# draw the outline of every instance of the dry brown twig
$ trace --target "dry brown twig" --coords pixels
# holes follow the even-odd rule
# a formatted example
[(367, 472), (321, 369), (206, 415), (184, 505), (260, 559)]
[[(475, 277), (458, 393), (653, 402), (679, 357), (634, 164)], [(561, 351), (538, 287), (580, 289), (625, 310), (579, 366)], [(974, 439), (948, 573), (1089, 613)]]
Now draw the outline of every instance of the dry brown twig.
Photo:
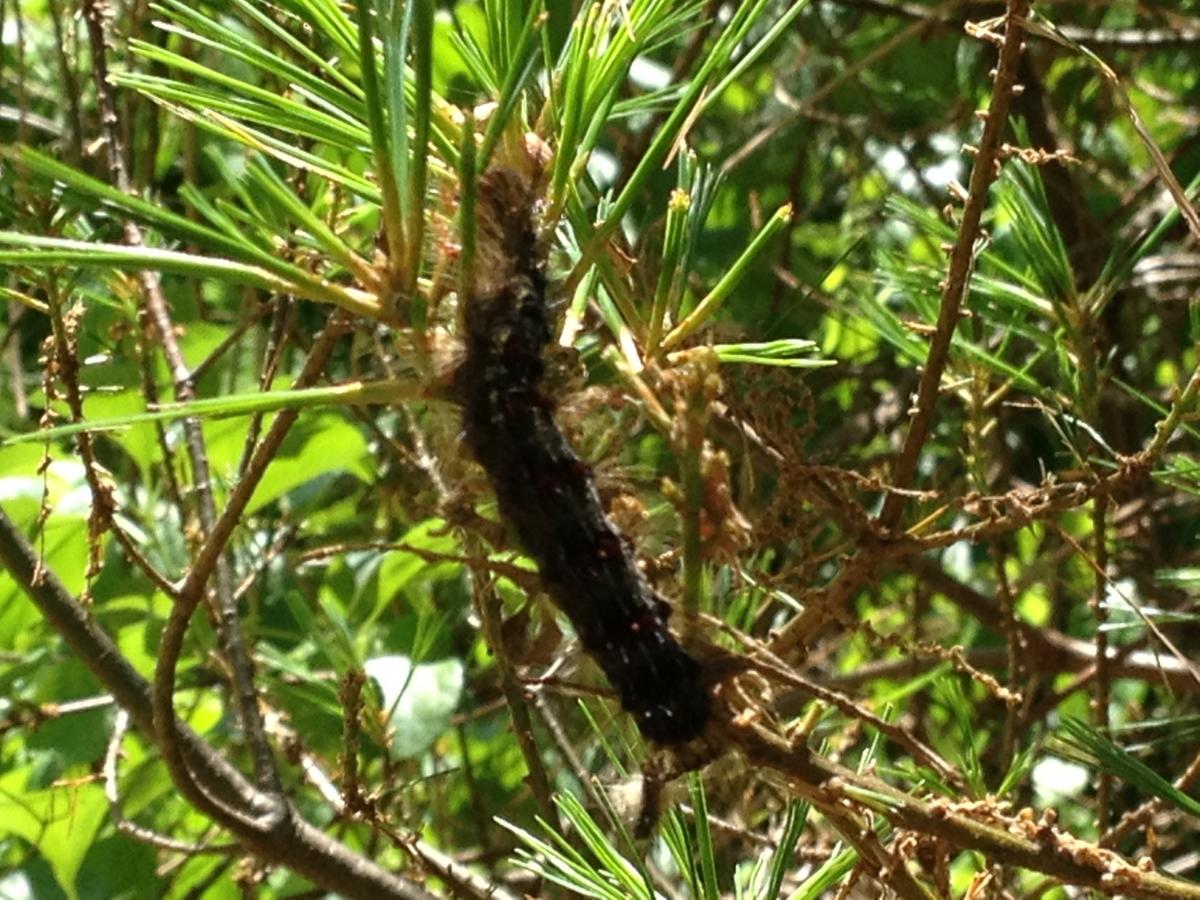
[[(1007, 126), (1007, 112), (1017, 78), (1017, 65), (1023, 46), (1023, 24), (1029, 12), (1029, 0), (1009, 0), (1003, 20), (1004, 29), (993, 86), (992, 98), (984, 119), (984, 131), (976, 151), (968, 186), (968, 195), (961, 214), (957, 237), (952, 248), (941, 299), (936, 327), (923, 368), (908, 432), (893, 470), (891, 483), (905, 489), (911, 485), (920, 453), (929, 434), (953, 335), (961, 317), (962, 304), (967, 292), (989, 188), (999, 173), (998, 159), (1004, 132)], [(893, 528), (899, 523), (905, 498), (903, 494), (892, 493), (887, 496), (878, 520), (885, 528)]]
[[(1090, 887), (1110, 895), (1122, 894), (1150, 898), (1200, 898), (1200, 885), (1161, 874), (1142, 864), (1129, 862), (1119, 855), (1079, 840), (1055, 828), (1051, 818), (1036, 822), (1031, 811), (1010, 816), (993, 805), (952, 804), (940, 799), (930, 800), (909, 795), (874, 776), (856, 773), (811, 753), (807, 747), (794, 745), (751, 722), (741, 722), (734, 718), (725, 723), (723, 737), (751, 761), (787, 777), (794, 790), (824, 813), (842, 819), (853, 810), (860, 816), (868, 810), (885, 818), (895, 827), (938, 837), (956, 848), (977, 850), (993, 861), (1049, 874), (1063, 883)], [(907, 886), (912, 875), (892, 869), (887, 874), (902, 877)]]

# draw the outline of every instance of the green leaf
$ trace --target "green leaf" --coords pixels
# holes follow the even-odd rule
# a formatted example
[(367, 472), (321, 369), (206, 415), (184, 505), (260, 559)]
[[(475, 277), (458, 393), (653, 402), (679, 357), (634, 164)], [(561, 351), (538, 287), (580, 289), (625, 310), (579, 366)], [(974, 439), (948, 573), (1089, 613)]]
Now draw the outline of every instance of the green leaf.
[(410, 658), (400, 655), (374, 657), (366, 661), (363, 668), (379, 685), (391, 732), (391, 751), (396, 758), (411, 758), (423, 754), (449, 726), (453, 714), (461, 700), (464, 682), (464, 667), (458, 659), (448, 659), (433, 663), (414, 664)]
[(368, 452), (366, 440), (360, 431), (336, 414), (324, 414), (306, 420), (290, 432), (279, 453), (272, 461), (246, 507), (247, 516), (299, 487), (316, 481), (331, 473), (345, 473), (358, 478), (365, 483), (371, 483), (375, 474), (372, 455)]
[(22, 769), (0, 776), (0, 820), (9, 833), (19, 836), (37, 849), (49, 864), (61, 888), (73, 900), (81, 897), (76, 877), (109, 808), (102, 787), (95, 782), (39, 791), (26, 791), (24, 786), (29, 773)]

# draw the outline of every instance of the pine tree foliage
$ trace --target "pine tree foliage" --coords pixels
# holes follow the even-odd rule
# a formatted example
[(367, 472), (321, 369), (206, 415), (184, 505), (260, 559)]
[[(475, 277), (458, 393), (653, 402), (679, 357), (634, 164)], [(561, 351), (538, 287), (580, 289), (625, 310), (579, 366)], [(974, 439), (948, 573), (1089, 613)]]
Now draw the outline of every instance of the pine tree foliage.
[[(1200, 411), (1200, 5), (1190, 0), (983, 3), (972, 0), (395, 0), (161, 0), (149, 3), (0, 0), (0, 897), (497, 897), (696, 898), (1200, 896), (1200, 655)], [(500, 298), (521, 314), (502, 323), (490, 369), (463, 365), (472, 306)], [(518, 491), (476, 461), (529, 459), (551, 423), (572, 451), (545, 456)], [(529, 415), (538, 432), (462, 421), (468, 395)], [(697, 719), (681, 732), (654, 724), (682, 671)], [(464, 389), (464, 373), (509, 376), (505, 396)], [(629, 661), (652, 643), (695, 665)], [(533, 223), (517, 276), (510, 256), (519, 222)], [(597, 555), (630, 561), (619, 580), (586, 563)], [(493, 194), (507, 180), (524, 200), (516, 217)]]

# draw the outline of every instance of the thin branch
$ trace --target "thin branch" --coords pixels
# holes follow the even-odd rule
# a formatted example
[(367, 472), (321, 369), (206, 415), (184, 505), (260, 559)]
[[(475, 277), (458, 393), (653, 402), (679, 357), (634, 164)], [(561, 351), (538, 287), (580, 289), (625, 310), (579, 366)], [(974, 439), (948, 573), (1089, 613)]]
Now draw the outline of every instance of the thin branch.
[[(56, 374), (66, 389), (66, 401), (73, 421), (78, 422), (84, 419), (82, 393), (80, 389), (77, 334), (80, 318), (79, 309), (65, 310), (56, 285), (52, 282), (47, 293), (52, 329), (53, 354), (48, 361), (44, 376), (46, 392), (50, 391), (53, 378)], [(110, 529), (116, 507), (113, 487), (104, 477), (96, 459), (93, 438), (89, 432), (81, 432), (75, 440), (79, 455), (83, 463), (85, 476), (91, 496), (91, 510), (87, 522), (88, 545), (88, 562), (86, 576), (91, 580), (100, 570), (100, 539), (104, 532)], [(50, 413), (48, 409), (42, 421), (48, 424)]]
[(1200, 885), (1140, 868), (1117, 854), (1095, 847), (1053, 827), (1049, 822), (1038, 823), (1031, 818), (1003, 816), (999, 811), (984, 812), (970, 806), (953, 804), (941, 799), (928, 800), (907, 794), (877, 777), (859, 774), (810, 752), (805, 745), (796, 746), (756, 725), (731, 719), (724, 728), (729, 745), (737, 747), (752, 763), (785, 775), (796, 792), (827, 814), (829, 810), (865, 808), (875, 811), (896, 827), (938, 837), (957, 848), (980, 851), (990, 860), (1048, 874), (1063, 883), (1091, 887), (1110, 894), (1122, 894), (1144, 898), (1200, 898)]
[(829, 704), (847, 716), (867, 723), (911, 754), (914, 759), (928, 766), (949, 783), (960, 783), (961, 779), (953, 767), (934, 750), (904, 728), (888, 722), (847, 696), (823, 684), (819, 684), (792, 670), (781, 660), (759, 645), (751, 644), (751, 653), (754, 658), (745, 660), (748, 666), (797, 689), (801, 693)]
[(269, 301), (257, 304), (233, 327), (228, 332), (215, 348), (188, 373), (188, 379), (193, 389), (233, 346), (237, 344), (248, 330), (277, 305), (277, 298), (271, 298)]
[(396, 845), (409, 853), (425, 872), (444, 881), (458, 900), (516, 900), (515, 895), (416, 836), (401, 834), (382, 822), (374, 822)]
[(785, 116), (776, 117), (747, 141), (722, 164), (721, 171), (727, 174), (783, 130), (794, 125), (815, 111), (820, 103), (832, 94), (837, 89), (898, 49), (910, 45), (928, 29), (927, 23), (917, 22), (903, 29), (873, 48), (861, 58), (838, 67), (835, 75), (818, 87)]
[[(205, 542), (197, 553), (180, 589), (181, 594), (192, 595), (207, 581), (260, 481), (289, 431), (299, 417), (299, 410), (283, 409), (276, 416), (268, 433), (255, 450), (241, 478), (231, 492), (225, 508), (211, 530), (206, 531)], [(318, 334), (303, 368), (294, 385), (297, 389), (312, 386), (321, 376), (337, 342), (347, 329), (347, 322), (336, 312), (327, 322), (325, 328)]]
[(160, 849), (191, 856), (206, 854), (229, 855), (240, 850), (239, 845), (230, 843), (212, 844), (199, 844), (177, 840), (139, 825), (125, 817), (119, 789), (118, 766), (122, 742), (129, 729), (130, 717), (126, 710), (119, 708), (114, 722), (113, 731), (108, 744), (103, 765), (104, 787), (110, 810), (110, 816), (121, 833), (134, 839)]
[(1153, 438), (1138, 456), (1148, 464), (1155, 462), (1164, 451), (1167, 445), (1178, 429), (1193, 414), (1200, 395), (1200, 367), (1197, 367), (1182, 390), (1176, 394), (1166, 415), (1156, 424)]
[(119, 519), (114, 518), (111, 524), (111, 532), (121, 546), (124, 552), (137, 568), (145, 574), (152, 584), (169, 597), (175, 597), (175, 584), (155, 567), (143, 553), (135, 542), (133, 537), (121, 523)]
[[(547, 823), (556, 823), (559, 819), (552, 799), (550, 783), (533, 732), (529, 706), (514, 665), (505, 651), (501, 618), (500, 599), (490, 583), (483, 583), (482, 579), (469, 569), (471, 580), (473, 601), (483, 625), (485, 637), (492, 651), (499, 671), (501, 686), (512, 720), (514, 733), (527, 767), (526, 781), (532, 792), (540, 814)], [(468, 534), (467, 543), (469, 552), (477, 555), (477, 549), (470, 545), (478, 539)]]
[(1109, 84), (1120, 108), (1125, 114), (1151, 159), (1154, 168), (1174, 202), (1177, 209), (1187, 225), (1194, 242), (1200, 242), (1200, 213), (1191, 201), (1143, 120), (1116, 72), (1109, 65), (1086, 46), (1067, 35), (1060, 27), (1044, 20), (1034, 20), (1022, 24), (1032, 34), (1039, 34), (1063, 45), (1080, 55), (1095, 68)]
[[(85, 608), (69, 593), (52, 570), (47, 569), (12, 520), (0, 508), (0, 560), (16, 584), (30, 597), (48, 622), (78, 658), (126, 711), (145, 739), (161, 747), (159, 732), (156, 728), (151, 684), (141, 677)], [(395, 898), (399, 900), (433, 900), (433, 896), (419, 886), (390, 873), (307, 823), (289, 803), (283, 825), (272, 835), (239, 832), (231, 821), (218, 823), (232, 828), (244, 847), (267, 862), (285, 866), (328, 890), (353, 898)], [(190, 771), (209, 794), (249, 813), (261, 808), (265, 799), (247, 779), (182, 722), (175, 736)]]
[[(271, 428), (252, 456), (244, 474), (233, 490), (220, 517), (207, 533), (207, 539), (195, 556), (192, 566), (178, 591), (178, 598), (170, 613), (162, 634), (156, 668), (154, 698), (156, 720), (164, 730), (164, 740), (159, 744), (164, 760), (181, 779), (187, 779), (187, 772), (179, 768), (181, 760), (166, 724), (174, 719), (173, 699), (177, 664), (189, 621), (203, 595), (204, 586), (221, 557), (224, 548), (263, 475), (299, 414), (299, 410), (282, 410), (276, 417)], [(335, 313), (317, 338), (296, 384), (305, 388), (315, 382), (322, 372), (345, 327), (341, 317)]]
[[(282, 782), (264, 731), (249, 653), (244, 642), (228, 562), (218, 559), (216, 569), (218, 629), (230, 665), (240, 719), (252, 755), (257, 784), (276, 798), (274, 814), (283, 816)], [(108, 77), (105, 12), (98, 0), (83, 0), (82, 10), (89, 37), (94, 80), (105, 142), (106, 162), (111, 179), (120, 191), (133, 192), (124, 159), (114, 96)], [(156, 272), (144, 270), (138, 276), (142, 294), (142, 309), (156, 330), (174, 382), (177, 401), (195, 400), (194, 388)], [(208, 533), (217, 523), (206, 447), (200, 420), (191, 416), (182, 421), (194, 478), (201, 527)], [(174, 735), (173, 688), (162, 693), (168, 704), (158, 719), (168, 747)], [(131, 247), (144, 246), (140, 229), (131, 221), (123, 222), (123, 241)], [(184, 769), (172, 773), (186, 784), (188, 777)], [(176, 755), (168, 751), (164, 757), (170, 763)], [(188, 600), (180, 598), (176, 608), (187, 605)], [(187, 616), (182, 617), (186, 629)]]
[[(1027, 649), (1026, 665), (1033, 671), (1047, 673), (1084, 671), (1095, 664), (1095, 648), (1090, 642), (1069, 638), (1054, 629), (1034, 626), (1021, 622), (1019, 626)], [(1200, 680), (1194, 667), (1186, 659), (1163, 657), (1147, 652), (1123, 656), (1114, 649), (1108, 654), (1114, 678), (1140, 678), (1147, 681), (1163, 683), (1176, 692), (1194, 694), (1200, 691)], [(919, 576), (926, 587), (942, 594), (988, 627), (1000, 632), (999, 623), (1004, 614), (990, 599), (946, 573), (936, 561), (926, 558), (915, 558), (911, 564), (912, 571)]]
[[(1148, 823), (1166, 804), (1162, 799), (1154, 798), (1126, 813), (1115, 825), (1102, 835), (1099, 842), (1100, 846), (1108, 848), (1114, 847), (1130, 833)], [(1172, 782), (1174, 788), (1182, 792), (1187, 792), (1200, 781), (1200, 751), (1193, 756), (1184, 772)]]
[[(1085, 641), (1067, 637), (1052, 629), (1035, 629), (1047, 639), (1043, 645), (1025, 648), (1022, 663), (1027, 674), (1049, 677), (1062, 674), (1094, 672), (1095, 654), (1093, 645)], [(915, 654), (901, 658), (891, 658), (864, 663), (847, 672), (835, 674), (814, 670), (808, 674), (827, 687), (836, 690), (851, 690), (873, 681), (900, 681), (914, 678), (947, 662), (945, 655)], [(1120, 656), (1111, 651), (1110, 662), (1113, 678), (1132, 679), (1163, 685), (1177, 694), (1196, 695), (1200, 690), (1188, 671), (1180, 667), (1176, 661), (1148, 651), (1140, 651)], [(972, 668), (983, 670), (1002, 670), (1010, 664), (1006, 647), (971, 648), (962, 654), (963, 661)], [(782, 695), (775, 704), (781, 715), (797, 714), (802, 705), (811, 699), (811, 694), (801, 689)], [(1071, 685), (1066, 691), (1072, 693), (1085, 685)], [(968, 586), (955, 582), (962, 591), (974, 591)], [(1023, 641), (1029, 631), (1022, 630)], [(988, 598), (978, 595), (987, 604)]]
[[(1029, 0), (1008, 0), (1005, 18), (1005, 25), (992, 97), (985, 119), (984, 131), (977, 150), (956, 240), (951, 253), (936, 326), (920, 379), (914, 411), (908, 432), (892, 473), (891, 482), (902, 489), (911, 486), (920, 454), (931, 429), (942, 376), (948, 360), (950, 347), (967, 291), (989, 189), (999, 172), (999, 151), (1007, 120), (1008, 107), (1013, 93), (1024, 36), (1023, 24), (1029, 10)], [(879, 516), (880, 523), (891, 530), (899, 523), (904, 505), (904, 495), (893, 493), (887, 496)]]
[(861, 815), (837, 803), (824, 802), (819, 808), (837, 832), (857, 851), (861, 864), (866, 864), (866, 873), (901, 897), (910, 900), (933, 900), (935, 895), (909, 872), (904, 861), (893, 855), (882, 843), (877, 835), (866, 823)]
[[(1077, 481), (1052, 480), (1032, 490), (1015, 490), (1000, 496), (975, 498), (970, 507), (978, 506), (989, 513), (989, 517), (963, 527), (925, 534), (880, 535), (875, 528), (858, 533), (859, 550), (847, 563), (832, 582), (809, 597), (805, 609), (780, 629), (770, 642), (770, 651), (783, 658), (802, 647), (831, 618), (844, 617), (849, 603), (861, 588), (879, 575), (888, 565), (962, 542), (970, 543), (1019, 530), (1036, 521), (1047, 519), (1101, 497), (1109, 497), (1140, 482), (1149, 473), (1149, 461), (1139, 454), (1122, 459), (1115, 470), (1101, 478)], [(888, 498), (907, 496), (892, 491)], [(1007, 510), (996, 515), (997, 508)]]
[[(68, 158), (76, 166), (83, 157), (83, 133), (79, 83), (71, 63), (66, 44), (66, 36), (58, 0), (48, 0), (47, 5), (55, 37), (55, 49), (62, 89), (67, 102), (70, 139), (69, 144), (70, 152)], [(56, 126), (51, 129), (51, 134), (58, 134), (59, 130)]]
[[(1140, 605), (1132, 601), (1120, 589), (1114, 589), (1114, 593), (1121, 598), (1142, 623), (1150, 634), (1166, 648), (1184, 670), (1191, 672), (1193, 680), (1200, 686), (1200, 670), (1192, 660), (1188, 658), (1151, 617), (1147, 615)], [(1110, 583), (1106, 570), (1099, 560), (1091, 558), (1077, 540), (1060, 528), (1056, 528), (1059, 534), (1079, 555), (1092, 570), (1098, 585), (1094, 592), (1101, 596), (1096, 602), (1100, 602), (1107, 593), (1105, 589)], [(1098, 677), (1104, 677), (1104, 673), (1100, 671), (1098, 662)], [(1103, 624), (1103, 620), (1098, 620), (1098, 626)], [(1098, 634), (1098, 643), (1102, 636)]]
[[(1133, 50), (1180, 49), (1200, 44), (1200, 22), (1168, 28), (1128, 28), (1110, 29), (1075, 26), (1060, 26), (1060, 31), (1071, 39), (1091, 45)], [(832, 0), (840, 5), (928, 23), (956, 30), (963, 25), (971, 14), (971, 7), (989, 8), (995, 5), (989, 0), (976, 0), (947, 5), (941, 9), (899, 0)]]

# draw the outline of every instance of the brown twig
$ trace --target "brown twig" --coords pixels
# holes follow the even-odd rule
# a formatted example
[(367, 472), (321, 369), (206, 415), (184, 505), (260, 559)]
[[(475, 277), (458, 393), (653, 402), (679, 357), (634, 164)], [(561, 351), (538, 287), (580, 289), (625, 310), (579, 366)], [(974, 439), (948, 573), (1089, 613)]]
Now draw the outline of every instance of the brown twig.
[[(857, 851), (860, 862), (855, 872), (868, 875), (906, 900), (934, 900), (934, 893), (909, 872), (904, 861), (889, 851), (868, 824), (866, 816), (857, 808), (849, 804), (835, 802), (813, 803), (818, 807), (838, 833)], [(853, 874), (846, 887), (851, 888), (857, 877)]]
[(140, 825), (125, 817), (119, 788), (118, 767), (122, 742), (130, 727), (130, 715), (123, 707), (117, 713), (103, 763), (103, 772), (106, 798), (109, 804), (110, 817), (122, 834), (159, 849), (190, 856), (206, 854), (225, 855), (236, 854), (240, 849), (236, 843), (192, 843), (175, 839)]
[(82, 158), (83, 150), (83, 119), (81, 109), (79, 82), (67, 51), (66, 36), (59, 4), (56, 0), (48, 0), (47, 6), (55, 38), (55, 49), (62, 89), (67, 102), (69, 129), (69, 161), (77, 165)]
[(870, 725), (887, 737), (895, 744), (911, 753), (915, 760), (928, 766), (949, 783), (959, 785), (962, 776), (933, 749), (902, 727), (886, 721), (838, 691), (830, 689), (795, 674), (775, 670), (774, 674), (792, 685), (833, 706), (844, 714)]
[[(51, 380), (55, 374), (65, 387), (67, 405), (74, 422), (83, 420), (83, 403), (79, 377), (77, 334), (80, 316), (79, 308), (69, 310), (65, 309), (56, 285), (52, 282), (47, 293), (52, 331), (53, 352), (49, 354), (45, 376), (48, 394)], [(99, 573), (101, 562), (100, 538), (111, 526), (116, 506), (114, 491), (97, 462), (92, 435), (85, 431), (77, 435), (76, 444), (91, 496), (91, 511), (88, 518), (88, 560), (86, 576), (89, 580)], [(48, 409), (42, 421), (49, 422)]]
[[(283, 816), (282, 782), (263, 727), (249, 653), (245, 644), (228, 564), (221, 556), (216, 557), (215, 587), (218, 629), (230, 666), (239, 715), (253, 761), (256, 783), (273, 798), (273, 817)], [(108, 78), (105, 10), (97, 0), (83, 0), (82, 9), (90, 43), (93, 75), (105, 143), (106, 162), (113, 184), (124, 193), (133, 191), (124, 157), (113, 90)], [(189, 401), (195, 398), (194, 388), (156, 272), (144, 270), (137, 275), (142, 295), (142, 313), (157, 333), (173, 379), (177, 401)], [(199, 418), (189, 417), (182, 422), (193, 474), (201, 527), (208, 533), (215, 527), (217, 517), (205, 442)], [(174, 659), (165, 668), (170, 669), (170, 682), (160, 693), (159, 726), (163, 729), (164, 745), (170, 746), (176, 727), (172, 702)], [(131, 220), (123, 223), (124, 243), (135, 248), (144, 244), (140, 230)], [(185, 766), (173, 770), (172, 775), (186, 784), (189, 780)], [(198, 600), (203, 590), (203, 582), (187, 584)], [(186, 607), (191, 599), (181, 591), (175, 608)], [(169, 764), (183, 760), (169, 751), (164, 757)], [(207, 802), (220, 802), (210, 797)]]
[[(1200, 686), (1200, 669), (1195, 662), (1185, 655), (1163, 630), (1138, 604), (1132, 602), (1117, 589), (1116, 595), (1122, 598), (1131, 609), (1139, 618), (1150, 634), (1165, 647), (1184, 670), (1190, 672), (1197, 686)], [(1067, 544), (1071, 545), (1092, 571), (1100, 587), (1095, 588), (1094, 593), (1101, 593), (1102, 598), (1107, 592), (1106, 588), (1111, 584), (1105, 569), (1097, 559), (1093, 559), (1084, 549), (1077, 540), (1061, 528), (1055, 528)]]
[[(965, 541), (971, 543), (1019, 530), (1035, 521), (1046, 520), (1062, 512), (1077, 508), (1098, 497), (1108, 497), (1145, 479), (1149, 465), (1140, 454), (1123, 460), (1116, 470), (1100, 478), (1090, 476), (1078, 481), (1054, 479), (1035, 489), (1013, 491), (994, 497), (971, 497), (969, 506), (986, 510), (987, 517), (966, 526), (925, 534), (878, 535), (874, 529), (860, 534), (858, 550), (829, 585), (812, 594), (804, 610), (779, 630), (770, 643), (770, 651), (784, 658), (799, 649), (828, 620), (845, 615), (846, 606), (862, 587), (876, 577), (889, 565)], [(891, 492), (888, 497), (905, 495)]]
[(1008, 817), (997, 811), (911, 796), (875, 776), (858, 774), (810, 752), (805, 746), (796, 746), (754, 724), (739, 724), (736, 720), (726, 723), (725, 732), (730, 745), (738, 748), (752, 763), (782, 773), (797, 792), (828, 816), (830, 810), (870, 809), (887, 819), (893, 826), (940, 838), (956, 848), (978, 850), (991, 860), (1051, 875), (1063, 883), (1091, 887), (1106, 893), (1151, 898), (1200, 898), (1200, 885), (1142, 869), (1114, 853), (1078, 840), (1047, 823), (1020, 816)]
[[(1032, 671), (1046, 673), (1083, 671), (1095, 664), (1095, 649), (1091, 643), (1066, 637), (1054, 629), (1035, 627), (1022, 622), (1020, 626), (1027, 651), (1026, 663)], [(947, 574), (936, 561), (925, 558), (915, 558), (910, 567), (928, 587), (939, 592), (990, 628), (1000, 632), (999, 622), (1004, 613), (989, 598)], [(1164, 683), (1173, 690), (1195, 694), (1200, 688), (1194, 668), (1177, 659), (1165, 658), (1159, 659), (1150, 653), (1137, 656), (1111, 659), (1114, 678), (1135, 677)]]
[[(1092, 45), (1131, 50), (1175, 49), (1200, 44), (1200, 23), (1194, 23), (1167, 28), (1089, 28), (1077, 26), (1064, 26), (1059, 29), (1072, 39)], [(940, 9), (901, 0), (834, 0), (840, 5), (863, 9), (883, 14), (921, 21), (950, 29), (960, 28), (971, 13), (971, 6), (989, 8), (994, 5), (990, 0), (965, 0), (956, 4), (948, 4)]]
[[(591, 800), (595, 808), (607, 814), (613, 805), (602, 796), (602, 790), (597, 781), (588, 770), (547, 699), (543, 691), (533, 691), (532, 700), (555, 746)], [(618, 822), (610, 822), (613, 826), (619, 826)], [(621, 835), (621, 830), (617, 828), (617, 833)]]
[[(921, 375), (913, 415), (899, 456), (892, 471), (891, 483), (905, 489), (912, 484), (919, 456), (931, 429), (942, 376), (948, 361), (950, 347), (968, 287), (988, 192), (999, 171), (998, 153), (1007, 121), (1007, 111), (1013, 92), (1024, 35), (1023, 24), (1029, 9), (1029, 0), (1008, 0), (1005, 16), (1005, 26), (991, 100), (985, 118), (984, 131), (975, 154), (967, 195), (944, 283), (936, 327)], [(888, 494), (879, 516), (880, 524), (892, 529), (899, 523), (904, 503), (903, 494)]]
[[(529, 706), (514, 665), (507, 655), (503, 638), (500, 599), (491, 585), (472, 573), (472, 596), (474, 605), (483, 624), (484, 635), (494, 655), (499, 673), (502, 690), (512, 718), (513, 730), (527, 766), (527, 780), (540, 814), (547, 823), (558, 822), (557, 810), (552, 800), (550, 783), (533, 732)], [(473, 536), (467, 535), (468, 545), (479, 542)]]
[(745, 660), (746, 666), (793, 687), (805, 694), (829, 704), (850, 718), (857, 719), (872, 726), (898, 746), (910, 752), (914, 759), (928, 766), (949, 783), (958, 783), (962, 780), (955, 770), (937, 752), (903, 728), (885, 720), (844, 694), (824, 684), (820, 684), (791, 669), (781, 660), (760, 645), (750, 644), (752, 657)]
[[(283, 410), (276, 417), (270, 430), (253, 455), (243, 476), (234, 488), (220, 517), (208, 532), (205, 542), (195, 556), (191, 568), (178, 589), (177, 598), (163, 630), (156, 667), (154, 699), (156, 720), (164, 730), (164, 740), (159, 744), (165, 761), (185, 784), (188, 776), (180, 754), (170, 737), (169, 723), (174, 719), (173, 697), (177, 664), (190, 618), (203, 596), (204, 586), (218, 561), (227, 542), (267, 468), (299, 414), (298, 410)], [(314, 383), (322, 372), (345, 327), (341, 317), (335, 314), (318, 337), (296, 383), (298, 387), (306, 387)]]
[[(207, 795), (220, 798), (223, 803), (245, 812), (238, 820), (216, 820), (234, 832), (244, 847), (268, 862), (286, 866), (316, 883), (348, 897), (406, 900), (432, 900), (432, 896), (421, 887), (388, 872), (306, 822), (289, 803), (279, 827), (271, 834), (241, 829), (242, 821), (261, 812), (266, 799), (243, 775), (181, 722), (173, 738), (186, 762), (186, 766)], [(162, 748), (161, 735), (156, 727), (152, 686), (131, 665), (86, 609), (65, 588), (52, 570), (47, 569), (14, 523), (0, 509), (0, 563), (78, 658), (129, 714), (133, 724), (146, 739)]]
[(504, 577), (531, 592), (537, 592), (540, 583), (536, 572), (514, 564), (491, 559), (487, 555), (476, 556), (439, 552), (420, 547), (404, 541), (356, 541), (321, 546), (300, 553), (296, 561), (301, 564), (364, 550), (387, 552), (399, 551), (409, 553), (431, 564), (452, 563), (467, 566), (476, 571), (485, 571), (493, 575)]
[[(1026, 648), (1025, 664), (1029, 674), (1045, 677), (1061, 674), (1080, 673), (1094, 678), (1095, 648), (1086, 641), (1069, 638), (1052, 629), (1037, 629), (1047, 638), (1044, 646)], [(838, 690), (851, 690), (871, 682), (909, 679), (920, 675), (946, 662), (944, 654), (914, 654), (907, 657), (880, 660), (863, 664), (848, 672), (833, 675), (815, 671), (811, 677), (820, 677), (822, 685)], [(1180, 668), (1173, 660), (1144, 651), (1111, 659), (1113, 678), (1140, 680), (1162, 685), (1179, 694), (1195, 695), (1200, 691), (1188, 672)], [(1001, 646), (970, 649), (962, 655), (963, 662), (975, 669), (1003, 669), (1009, 664), (1007, 650)], [(795, 713), (811, 696), (801, 689), (778, 698), (777, 707), (784, 715)], [(1083, 688), (1086, 684), (1071, 684), (1050, 704), (1051, 708), (1065, 696)], [(959, 585), (964, 591), (972, 591), (965, 585)]]
[[(1129, 834), (1148, 823), (1159, 810), (1163, 809), (1166, 803), (1157, 797), (1128, 812), (1100, 838), (1099, 845), (1108, 848), (1114, 847)], [(1182, 792), (1187, 792), (1200, 781), (1200, 751), (1193, 756), (1185, 770), (1173, 781), (1173, 787)]]
[(721, 172), (727, 173), (734, 169), (767, 143), (782, 130), (793, 125), (818, 108), (819, 104), (842, 85), (900, 48), (908, 45), (929, 27), (924, 23), (918, 22), (902, 29), (859, 59), (839, 67), (835, 75), (817, 88), (803, 100), (799, 107), (785, 116), (778, 117), (745, 142), (739, 150), (729, 156), (722, 165)]

